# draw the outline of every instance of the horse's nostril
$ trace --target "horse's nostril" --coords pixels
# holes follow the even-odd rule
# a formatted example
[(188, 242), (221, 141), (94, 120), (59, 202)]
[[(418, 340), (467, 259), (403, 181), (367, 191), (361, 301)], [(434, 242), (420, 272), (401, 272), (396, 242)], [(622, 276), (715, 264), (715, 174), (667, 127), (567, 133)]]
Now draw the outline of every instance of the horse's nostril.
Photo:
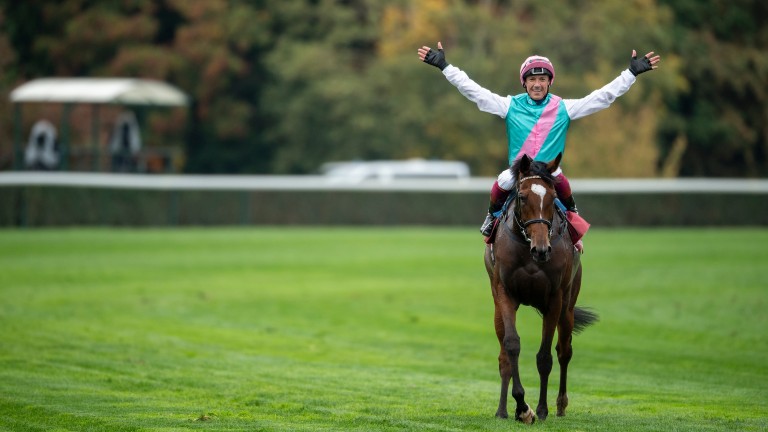
[(542, 247), (531, 247), (530, 251), (531, 255), (535, 261), (540, 262), (546, 262), (550, 260), (552, 252), (552, 248), (550, 244)]

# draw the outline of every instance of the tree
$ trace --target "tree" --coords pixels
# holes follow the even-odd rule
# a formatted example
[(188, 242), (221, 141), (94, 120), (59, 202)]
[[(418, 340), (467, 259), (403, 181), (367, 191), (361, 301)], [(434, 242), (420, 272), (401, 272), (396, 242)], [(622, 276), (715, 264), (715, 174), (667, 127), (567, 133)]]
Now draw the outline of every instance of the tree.
[(674, 49), (683, 56), (684, 74), (687, 83), (685, 91), (668, 94), (664, 99), (667, 115), (660, 119), (660, 142), (663, 154), (679, 155), (677, 174), (684, 176), (765, 177), (768, 173), (768, 76), (768, 24), (768, 4), (755, 0), (706, 0), (660, 0), (674, 11), (676, 19), (670, 33), (675, 44)]
[[(755, 0), (634, 0), (627, 2), (472, 0), (283, 0), (143, 0), (98, 2), (83, 0), (0, 0), (0, 86), (8, 91), (26, 80), (46, 76), (131, 76), (166, 80), (183, 88), (193, 99), (187, 135), (183, 132), (187, 119), (177, 112), (152, 112), (146, 120), (164, 145), (185, 146), (186, 172), (274, 173), (310, 173), (329, 160), (408, 158), (460, 159), (469, 163), (474, 175), (493, 175), (507, 164), (506, 139), (502, 120), (478, 111), (434, 70), (417, 61), (416, 48), (442, 40), (450, 61), (468, 72), (477, 82), (501, 95), (521, 92), (516, 72), (522, 59), (533, 53), (548, 55), (559, 71), (553, 92), (565, 98), (579, 98), (613, 79), (627, 65), (631, 50), (655, 50), (663, 55), (662, 69), (646, 75), (610, 109), (573, 123), (563, 165), (571, 177), (650, 177), (660, 175), (765, 176), (768, 172), (768, 88), (768, 58), (764, 54), (768, 43), (767, 6)], [(0, 101), (0, 141), (10, 142), (10, 104)], [(89, 115), (73, 115), (73, 131), (89, 136)], [(3, 145), (0, 165), (8, 166), (10, 151)]]
[[(505, 132), (502, 120), (480, 112), (432, 69), (411, 70), (417, 47), (428, 44), (434, 47), (437, 40), (442, 40), (450, 62), (467, 71), (474, 80), (498, 94), (516, 94), (522, 91), (517, 73), (521, 61), (532, 53), (544, 54), (554, 62), (558, 73), (553, 92), (565, 98), (578, 98), (607, 83), (627, 67), (632, 48), (665, 51), (662, 36), (655, 29), (671, 19), (671, 14), (648, 1), (632, 8), (623, 3), (597, 3), (581, 2), (576, 9), (567, 3), (490, 1), (479, 2), (435, 1), (390, 7), (382, 28), (382, 64), (393, 70), (407, 68), (414, 85), (407, 87), (410, 96), (402, 96), (410, 102), (399, 106), (413, 118), (418, 118), (421, 111), (423, 149), (440, 149), (469, 162), (475, 174), (494, 175), (508, 163)], [(674, 85), (676, 70), (673, 60), (650, 79), (645, 77), (610, 109), (573, 124), (564, 165), (571, 176), (653, 176), (657, 175), (656, 119), (654, 114), (661, 105), (660, 94)]]

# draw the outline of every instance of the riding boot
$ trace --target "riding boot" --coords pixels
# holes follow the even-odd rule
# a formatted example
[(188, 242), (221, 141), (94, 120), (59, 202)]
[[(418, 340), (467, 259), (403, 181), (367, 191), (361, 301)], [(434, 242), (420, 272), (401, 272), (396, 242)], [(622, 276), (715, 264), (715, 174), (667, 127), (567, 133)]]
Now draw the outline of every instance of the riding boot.
[(494, 222), (496, 218), (493, 216), (493, 212), (489, 209), (485, 219), (480, 228), (480, 231), (483, 236), (488, 237), (492, 234), (492, 230)]
[(578, 213), (578, 211), (573, 195), (571, 195), (567, 198), (563, 199), (561, 199), (562, 204), (565, 206), (566, 210), (574, 213)]
[(499, 187), (497, 182), (495, 182), (492, 189), (491, 194), (490, 202), (487, 215), (480, 229), (480, 232), (487, 237), (491, 235), (495, 219), (501, 211), (510, 192)]

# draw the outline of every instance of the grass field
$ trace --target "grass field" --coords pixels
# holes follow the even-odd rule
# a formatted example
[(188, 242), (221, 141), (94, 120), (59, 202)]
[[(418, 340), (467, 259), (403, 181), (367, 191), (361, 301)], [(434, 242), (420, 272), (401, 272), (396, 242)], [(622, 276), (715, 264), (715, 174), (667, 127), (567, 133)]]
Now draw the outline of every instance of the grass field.
[[(482, 261), (483, 246), (475, 228), (322, 228), (162, 229), (0, 230), (0, 431), (174, 431), (178, 430), (317, 431), (491, 431), (523, 430), (572, 431), (766, 431), (768, 422), (768, 229), (686, 230), (592, 230), (586, 240), (585, 277), (580, 304), (596, 309), (602, 320), (575, 338), (569, 385), (570, 404), (567, 417), (554, 417), (529, 427), (493, 417), (498, 399), (497, 343), (492, 328), (492, 300)], [(530, 405), (535, 405), (538, 386), (535, 358), (540, 332), (539, 315), (526, 307), (518, 320), (522, 339), (521, 372)], [(553, 414), (556, 387), (550, 386), (550, 409)]]

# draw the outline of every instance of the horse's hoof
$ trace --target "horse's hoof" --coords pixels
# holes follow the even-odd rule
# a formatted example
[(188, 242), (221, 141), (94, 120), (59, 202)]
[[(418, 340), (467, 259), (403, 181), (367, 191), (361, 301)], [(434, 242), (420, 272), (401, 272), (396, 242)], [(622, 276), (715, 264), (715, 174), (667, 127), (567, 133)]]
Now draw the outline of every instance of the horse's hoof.
[(548, 417), (548, 408), (545, 406), (539, 406), (541, 407), (537, 407), (536, 413), (536, 417), (543, 421)]
[(505, 411), (504, 411), (498, 410), (495, 415), (497, 418), (506, 419), (508, 418), (508, 413)]
[(565, 416), (566, 408), (568, 404), (568, 398), (566, 394), (558, 396), (557, 401), (557, 416), (561, 416), (559, 417)]
[(529, 425), (534, 423), (536, 417), (533, 411), (528, 407), (527, 411), (520, 414), (516, 416), (516, 420), (517, 420), (525, 424), (529, 424)]

